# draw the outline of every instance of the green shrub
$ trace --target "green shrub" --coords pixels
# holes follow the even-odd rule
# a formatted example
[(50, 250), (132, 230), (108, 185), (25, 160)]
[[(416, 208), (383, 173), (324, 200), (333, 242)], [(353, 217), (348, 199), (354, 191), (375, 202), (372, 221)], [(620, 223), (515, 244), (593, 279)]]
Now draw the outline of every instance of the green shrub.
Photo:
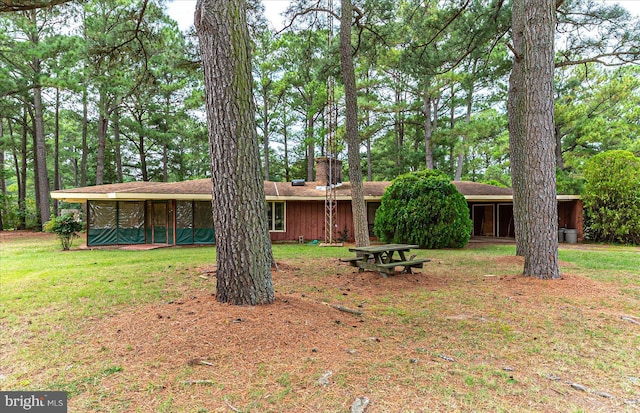
[(469, 216), (469, 208), (464, 197), (442, 172), (427, 170), (415, 173), (405, 174), (395, 179), (383, 195), (381, 205), (376, 213), (374, 232), (383, 242), (404, 243), (416, 244), (423, 248), (443, 248), (450, 247), (459, 248), (463, 247), (468, 243), (472, 228), (472, 222)]
[(598, 154), (585, 164), (584, 173), (586, 182), (583, 193), (583, 197), (585, 216), (585, 236), (589, 239), (595, 241), (623, 243), (628, 244), (640, 244), (640, 159), (628, 151), (615, 150)]
[(563, 194), (567, 195), (572, 194), (578, 194), (582, 193), (584, 186), (584, 181), (583, 177), (577, 174), (572, 171), (568, 171), (557, 168), (556, 173), (556, 185), (558, 194)]
[(82, 230), (82, 224), (76, 220), (74, 216), (70, 214), (58, 217), (54, 217), (43, 226), (45, 231), (57, 234), (61, 242), (63, 250), (69, 250), (75, 238), (79, 237), (78, 232)]

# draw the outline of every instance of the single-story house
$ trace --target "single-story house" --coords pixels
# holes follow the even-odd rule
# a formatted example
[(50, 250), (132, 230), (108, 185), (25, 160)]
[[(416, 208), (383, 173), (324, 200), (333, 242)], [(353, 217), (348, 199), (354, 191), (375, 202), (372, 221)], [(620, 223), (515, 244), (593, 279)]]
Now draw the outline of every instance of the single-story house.
[[(88, 246), (139, 244), (149, 243), (175, 245), (202, 244), (214, 244), (214, 234), (211, 209), (211, 178), (169, 183), (147, 182), (135, 182), (103, 185), (56, 191), (52, 192), (52, 198), (70, 202), (86, 204), (87, 222), (87, 242)], [(296, 181), (292, 182), (264, 182), (271, 240), (275, 242), (324, 240), (325, 200), (327, 179), (317, 182)], [(473, 222), (473, 236), (514, 238), (513, 213), (513, 198), (511, 189), (473, 182), (453, 182), (467, 200)], [(352, 242), (354, 234), (351, 206), (351, 183), (345, 182), (334, 185), (337, 208), (335, 219), (337, 238)], [(558, 195), (558, 222), (560, 228), (578, 229), (578, 238), (582, 239), (582, 202), (577, 195)], [(380, 206), (382, 195), (391, 182), (363, 182), (364, 196), (367, 206), (367, 216), (371, 237), (376, 210)], [(318, 176), (322, 178), (324, 170), (318, 159)]]

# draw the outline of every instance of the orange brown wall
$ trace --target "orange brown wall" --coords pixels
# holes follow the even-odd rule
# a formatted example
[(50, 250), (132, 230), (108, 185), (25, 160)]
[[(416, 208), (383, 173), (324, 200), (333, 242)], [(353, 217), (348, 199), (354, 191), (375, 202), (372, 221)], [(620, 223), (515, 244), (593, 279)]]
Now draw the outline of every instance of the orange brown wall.
[[(270, 236), (271, 240), (276, 242), (291, 241), (298, 241), (301, 236), (305, 242), (315, 240), (324, 241), (325, 237), (325, 210), (324, 201), (286, 201), (286, 230), (283, 232), (270, 232)], [(335, 241), (338, 241), (342, 232), (347, 231), (347, 241), (353, 241), (354, 237), (353, 218), (351, 208), (351, 203), (348, 201), (338, 201), (336, 224)]]

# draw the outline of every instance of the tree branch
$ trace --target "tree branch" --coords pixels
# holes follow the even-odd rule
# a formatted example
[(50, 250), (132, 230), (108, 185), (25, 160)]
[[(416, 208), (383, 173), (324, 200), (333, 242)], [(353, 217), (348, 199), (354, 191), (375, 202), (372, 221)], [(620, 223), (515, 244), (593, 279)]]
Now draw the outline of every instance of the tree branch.
[[(557, 68), (588, 63), (598, 63), (607, 66), (620, 66), (626, 64), (639, 64), (638, 59), (640, 59), (640, 51), (636, 52), (629, 51), (629, 52), (604, 53), (592, 57), (576, 60), (567, 60), (554, 63), (556, 68)], [(609, 58), (612, 57), (619, 59), (619, 62), (617, 62), (602, 60), (605, 58)], [(628, 56), (634, 58), (623, 58), (623, 56)]]
[(10, 0), (4, 0), (0, 5), (0, 13), (7, 12), (12, 12), (25, 11), (49, 7), (62, 4), (69, 2), (74, 0), (16, 0), (18, 1)]
[(275, 34), (278, 35), (287, 30), (292, 26), (296, 18), (314, 12), (325, 12), (337, 19), (340, 19), (340, 16), (331, 10), (321, 7), (312, 7), (314, 8), (309, 8), (299, 12), (294, 13), (292, 17), (290, 22), (284, 27)]
[(430, 40), (423, 44), (415, 46), (418, 48), (424, 48), (428, 46), (432, 43), (457, 19), (468, 6), (471, 0), (467, 0), (463, 6), (450, 18)]

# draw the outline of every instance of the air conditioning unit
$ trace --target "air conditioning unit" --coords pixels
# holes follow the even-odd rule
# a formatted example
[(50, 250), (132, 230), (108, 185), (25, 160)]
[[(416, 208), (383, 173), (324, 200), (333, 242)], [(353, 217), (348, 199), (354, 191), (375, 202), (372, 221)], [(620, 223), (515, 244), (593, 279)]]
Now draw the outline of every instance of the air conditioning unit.
[(291, 185), (294, 186), (305, 186), (305, 180), (303, 179), (295, 179), (291, 181)]

